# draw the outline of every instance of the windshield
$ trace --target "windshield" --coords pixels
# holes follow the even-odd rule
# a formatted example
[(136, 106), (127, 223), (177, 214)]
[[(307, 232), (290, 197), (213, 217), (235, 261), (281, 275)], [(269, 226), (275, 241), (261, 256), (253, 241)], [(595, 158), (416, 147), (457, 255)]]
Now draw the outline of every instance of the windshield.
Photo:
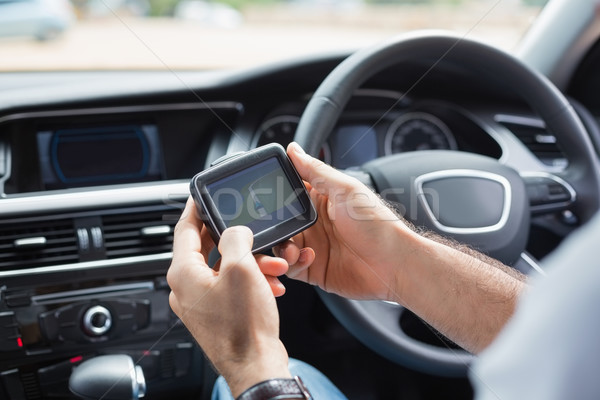
[(514, 48), (546, 1), (540, 0), (214, 0), (0, 0), (0, 71), (52, 70), (166, 70), (236, 68), (309, 54), (354, 50), (400, 33), (417, 29), (442, 29), (454, 31), (462, 36), (483, 40), (509, 51)]

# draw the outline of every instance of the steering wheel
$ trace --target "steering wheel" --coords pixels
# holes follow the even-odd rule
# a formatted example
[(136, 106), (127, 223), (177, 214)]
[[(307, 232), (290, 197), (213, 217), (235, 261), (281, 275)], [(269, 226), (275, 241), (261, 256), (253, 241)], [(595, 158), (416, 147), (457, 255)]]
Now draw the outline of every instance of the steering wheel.
[[(377, 46), (359, 51), (338, 65), (321, 84), (310, 100), (300, 120), (295, 139), (309, 154), (316, 156), (337, 122), (345, 106), (359, 86), (382, 70), (395, 66), (401, 75), (403, 63), (417, 61), (430, 66), (428, 71), (437, 68), (441, 63), (461, 66), (475, 75), (499, 82), (519, 96), (543, 119), (549, 131), (555, 135), (568, 161), (567, 169), (549, 177), (543, 174), (531, 180), (493, 158), (456, 151), (433, 151), (411, 152), (379, 158), (362, 166), (362, 175), (387, 200), (401, 204), (405, 211), (405, 217), (415, 223), (473, 246), (512, 266), (525, 250), (530, 222), (530, 197), (533, 189), (557, 183), (562, 196), (560, 202), (547, 201), (545, 210), (554, 211), (565, 205), (584, 222), (590, 219), (599, 207), (600, 181), (600, 166), (587, 132), (568, 101), (551, 82), (513, 57), (488, 45), (446, 34), (415, 33), (394, 38)], [(361, 342), (376, 352), (394, 362), (427, 373), (446, 376), (463, 376), (474, 356), (462, 350), (431, 345), (409, 337), (399, 322), (405, 310), (399, 305), (376, 301), (357, 301), (347, 299), (319, 290), (319, 294), (333, 315)]]

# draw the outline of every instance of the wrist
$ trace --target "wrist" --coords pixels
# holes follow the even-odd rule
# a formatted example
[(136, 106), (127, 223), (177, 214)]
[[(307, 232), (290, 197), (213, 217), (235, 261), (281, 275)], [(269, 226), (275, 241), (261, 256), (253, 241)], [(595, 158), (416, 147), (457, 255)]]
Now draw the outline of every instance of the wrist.
[(283, 344), (278, 340), (276, 344), (255, 351), (249, 352), (249, 356), (242, 359), (232, 360), (225, 365), (223, 369), (219, 371), (225, 378), (233, 395), (235, 399), (244, 391), (258, 383), (272, 379), (291, 379), (292, 377), (288, 367), (289, 358)]
[(412, 294), (413, 283), (411, 282), (413, 270), (418, 269), (423, 260), (423, 254), (428, 252), (423, 242), (423, 238), (411, 229), (400, 220), (393, 225), (394, 233), (389, 235), (391, 252), (387, 257), (392, 263), (390, 269), (392, 273), (389, 280), (391, 286), (386, 298), (382, 299), (389, 301), (396, 302), (404, 306), (409, 302), (409, 298)]

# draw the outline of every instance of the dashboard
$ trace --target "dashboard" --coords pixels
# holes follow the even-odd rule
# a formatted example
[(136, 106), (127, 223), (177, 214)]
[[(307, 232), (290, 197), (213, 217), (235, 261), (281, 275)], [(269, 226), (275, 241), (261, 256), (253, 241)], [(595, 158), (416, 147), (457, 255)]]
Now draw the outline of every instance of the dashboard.
[[(0, 381), (8, 398), (59, 398), (67, 395), (66, 382), (73, 366), (98, 354), (125, 353), (144, 362), (149, 391), (165, 398), (178, 393), (202, 393), (197, 377), (208, 374), (200, 351), (168, 306), (169, 289), (164, 276), (170, 262), (173, 231), (187, 197), (189, 178), (224, 154), (256, 147), (269, 142), (290, 143), (310, 94), (343, 56), (302, 60), (250, 71), (155, 73), (2, 74), (0, 82), (0, 134)], [(444, 149), (477, 153), (498, 159), (522, 171), (530, 169), (557, 172), (566, 166), (558, 142), (531, 110), (499, 88), (451, 67), (430, 75), (416, 91), (407, 83), (422, 71), (422, 65), (409, 65), (400, 78), (395, 71), (384, 71), (356, 92), (318, 156), (338, 169), (355, 169), (375, 158), (408, 151)], [(573, 226), (553, 218), (542, 221), (531, 250), (541, 259)]]
[[(459, 146), (468, 147), (470, 140), (468, 136), (478, 129), (476, 124), (449, 104), (432, 101), (414, 102), (401, 92), (372, 89), (362, 89), (357, 91), (348, 106), (346, 112), (332, 132), (327, 142), (323, 144), (319, 157), (328, 164), (340, 169), (354, 168), (379, 157), (410, 151), (427, 150), (458, 150)], [(275, 141), (285, 146), (292, 140), (306, 102), (286, 104), (270, 113), (260, 125), (253, 137), (252, 146), (258, 146)], [(481, 145), (482, 151), (494, 152), (493, 144), (487, 143), (491, 148), (485, 148), (486, 143)]]

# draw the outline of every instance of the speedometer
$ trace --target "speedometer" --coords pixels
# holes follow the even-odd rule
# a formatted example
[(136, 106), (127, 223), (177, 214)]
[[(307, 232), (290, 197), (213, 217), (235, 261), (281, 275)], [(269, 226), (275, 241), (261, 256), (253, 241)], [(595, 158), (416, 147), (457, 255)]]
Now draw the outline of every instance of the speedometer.
[[(259, 147), (266, 144), (275, 142), (280, 144), (285, 148), (293, 139), (300, 120), (300, 117), (293, 115), (280, 115), (267, 120), (260, 126), (253, 142), (254, 147)], [(326, 142), (321, 149), (319, 156), (321, 160), (327, 163), (331, 163), (331, 151), (328, 144)]]
[(423, 112), (412, 112), (403, 115), (396, 119), (390, 126), (386, 134), (384, 147), (386, 155), (405, 152), (423, 150), (456, 150), (457, 146), (456, 141), (449, 128), (438, 118), (431, 114)]

